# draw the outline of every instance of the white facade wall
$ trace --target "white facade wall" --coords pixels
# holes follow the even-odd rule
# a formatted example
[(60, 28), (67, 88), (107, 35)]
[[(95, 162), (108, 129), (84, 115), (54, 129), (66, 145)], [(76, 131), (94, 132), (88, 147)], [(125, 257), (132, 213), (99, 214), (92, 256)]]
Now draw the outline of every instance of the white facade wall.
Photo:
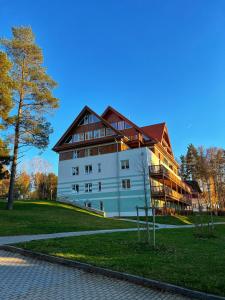
[[(61, 200), (68, 201), (81, 205), (90, 204), (92, 208), (100, 210), (102, 208), (105, 213), (105, 216), (113, 217), (114, 216), (132, 216), (136, 215), (136, 206), (145, 206), (145, 198), (150, 206), (150, 187), (148, 173), (148, 166), (151, 163), (154, 154), (147, 148), (136, 148), (118, 152), (68, 160), (59, 161), (58, 188), (58, 199)], [(129, 179), (130, 181), (130, 188), (125, 190), (122, 186), (122, 180)], [(121, 160), (129, 160), (129, 169), (121, 169)], [(85, 174), (85, 165), (92, 165), (92, 174)], [(85, 192), (85, 183), (92, 183), (92, 192)], [(79, 175), (72, 175), (72, 167), (79, 167)], [(72, 184), (79, 184), (79, 194), (72, 190)], [(98, 172), (98, 164), (101, 163), (101, 172)], [(98, 185), (101, 181), (101, 191), (98, 190)], [(143, 166), (145, 169), (145, 181), (143, 174)], [(144, 192), (144, 183), (146, 188), (146, 192)]]

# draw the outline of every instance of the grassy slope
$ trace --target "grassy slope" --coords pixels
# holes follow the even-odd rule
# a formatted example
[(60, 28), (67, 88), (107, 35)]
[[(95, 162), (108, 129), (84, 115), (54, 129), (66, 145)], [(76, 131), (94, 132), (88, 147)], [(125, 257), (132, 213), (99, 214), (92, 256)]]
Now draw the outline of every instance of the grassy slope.
[(156, 239), (159, 250), (154, 250), (150, 248), (145, 243), (137, 244), (137, 233), (116, 233), (84, 237), (74, 237), (25, 243), (18, 245), (24, 248), (85, 262), (112, 269), (168, 282), (182, 286), (207, 292), (221, 295), (225, 295), (225, 284), (224, 286), (225, 270), (224, 264), (225, 258), (225, 253), (224, 249), (225, 241), (225, 225), (218, 225), (216, 228), (216, 238), (206, 239), (195, 238), (193, 234), (193, 229), (173, 229), (161, 230), (156, 232)]
[(136, 227), (132, 223), (128, 222), (118, 221), (111, 219), (107, 219), (97, 215), (83, 211), (70, 205), (47, 201), (15, 201), (14, 210), (10, 211), (5, 210), (5, 203), (0, 201), (0, 236), (13, 235), (47, 233), (90, 230)]
[[(175, 216), (156, 216), (156, 223), (164, 224), (179, 225), (187, 225), (199, 223), (200, 219), (200, 217), (195, 215), (185, 216), (177, 215)], [(225, 222), (225, 217), (223, 216), (213, 216), (214, 223), (215, 222)], [(204, 215), (201, 217), (204, 224), (210, 221), (210, 216), (208, 215)], [(145, 217), (140, 217), (140, 220), (145, 221)], [(152, 217), (148, 217), (149, 221), (152, 222)], [(129, 217), (129, 219), (136, 219), (136, 217)]]

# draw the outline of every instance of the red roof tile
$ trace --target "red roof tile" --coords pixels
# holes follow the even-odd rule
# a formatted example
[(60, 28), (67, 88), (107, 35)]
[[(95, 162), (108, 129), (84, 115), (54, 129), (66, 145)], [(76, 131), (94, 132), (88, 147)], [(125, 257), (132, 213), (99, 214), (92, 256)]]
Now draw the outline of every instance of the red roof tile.
[(163, 134), (165, 126), (165, 123), (158, 123), (160, 124), (156, 124), (142, 127), (141, 128), (145, 133), (148, 136), (155, 139), (160, 142), (162, 141)]

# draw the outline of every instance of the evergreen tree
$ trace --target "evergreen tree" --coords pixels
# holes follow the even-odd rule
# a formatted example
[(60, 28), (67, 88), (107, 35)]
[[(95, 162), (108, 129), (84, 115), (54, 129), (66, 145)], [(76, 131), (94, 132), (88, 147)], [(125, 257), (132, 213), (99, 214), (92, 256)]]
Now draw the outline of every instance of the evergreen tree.
[[(6, 128), (5, 127), (8, 121), (9, 115), (9, 113), (13, 106), (12, 96), (13, 82), (9, 75), (9, 72), (12, 66), (9, 60), (8, 59), (6, 54), (1, 51), (0, 52), (0, 71), (1, 69), (0, 76), (0, 122), (0, 131), (1, 131)], [(6, 168), (10, 161), (9, 151), (8, 146), (8, 144), (0, 138), (0, 180), (7, 178), (8, 178), (9, 174), (8, 170)]]
[(190, 144), (188, 147), (186, 157), (186, 178), (189, 180), (196, 180), (198, 177), (198, 152), (196, 148), (195, 148), (193, 144)]
[(49, 135), (52, 131), (50, 123), (46, 120), (45, 115), (58, 107), (58, 99), (52, 95), (52, 89), (56, 86), (56, 82), (52, 80), (50, 76), (47, 75), (46, 70), (43, 66), (43, 58), (42, 51), (35, 43), (34, 35), (31, 28), (27, 27), (12, 27), (12, 39), (2, 39), (1, 44), (5, 49), (7, 56), (11, 63), (12, 67), (10, 71), (10, 77), (13, 82), (13, 100), (14, 110), (16, 113), (8, 122), (14, 125), (14, 137), (12, 161), (11, 170), (10, 183), (7, 208), (12, 210), (13, 206), (13, 197), (15, 181), (16, 169), (18, 161), (18, 151), (21, 146), (34, 146), (40, 149), (46, 148), (49, 142)]

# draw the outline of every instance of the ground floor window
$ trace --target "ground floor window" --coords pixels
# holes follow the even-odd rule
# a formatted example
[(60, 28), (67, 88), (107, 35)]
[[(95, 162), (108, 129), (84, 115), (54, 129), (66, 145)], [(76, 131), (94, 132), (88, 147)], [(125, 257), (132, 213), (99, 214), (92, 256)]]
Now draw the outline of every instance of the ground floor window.
[(86, 183), (85, 186), (85, 192), (92, 192), (92, 183)]
[(122, 188), (125, 189), (130, 189), (131, 185), (130, 183), (130, 179), (123, 179), (122, 182)]
[(77, 193), (79, 193), (79, 184), (72, 184), (72, 190), (76, 192)]

